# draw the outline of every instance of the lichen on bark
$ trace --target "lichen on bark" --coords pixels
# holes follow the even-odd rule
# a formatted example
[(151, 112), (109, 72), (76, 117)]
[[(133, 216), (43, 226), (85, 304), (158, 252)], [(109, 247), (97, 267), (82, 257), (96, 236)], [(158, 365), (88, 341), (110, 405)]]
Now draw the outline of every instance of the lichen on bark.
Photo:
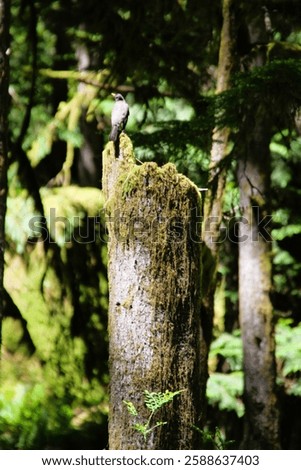
[[(109, 235), (109, 294), (110, 376), (110, 408), (109, 431), (111, 449), (197, 449), (198, 436), (193, 426), (200, 425), (202, 411), (201, 396), (206, 381), (202, 377), (201, 363), (200, 288), (200, 264), (201, 244), (200, 235), (201, 213), (200, 195), (194, 184), (184, 176), (178, 173), (174, 165), (170, 164), (160, 167), (153, 162), (136, 165), (128, 136), (121, 135), (120, 146), (122, 157), (116, 159), (113, 144), (109, 143), (104, 152), (104, 168), (103, 183), (107, 206), (106, 218)], [(157, 392), (185, 390), (165, 407), (158, 419), (167, 421), (167, 425), (154, 429), (146, 443), (134, 429), (123, 400), (131, 401), (143, 410), (143, 393), (145, 389)], [(110, 170), (115, 174), (106, 174)]]

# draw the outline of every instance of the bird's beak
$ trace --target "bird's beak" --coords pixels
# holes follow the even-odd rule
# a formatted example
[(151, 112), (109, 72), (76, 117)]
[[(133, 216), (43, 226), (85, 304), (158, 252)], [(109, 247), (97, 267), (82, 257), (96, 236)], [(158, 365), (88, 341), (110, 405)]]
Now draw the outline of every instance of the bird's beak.
[(115, 93), (111, 93), (111, 94), (115, 99), (116, 94)]

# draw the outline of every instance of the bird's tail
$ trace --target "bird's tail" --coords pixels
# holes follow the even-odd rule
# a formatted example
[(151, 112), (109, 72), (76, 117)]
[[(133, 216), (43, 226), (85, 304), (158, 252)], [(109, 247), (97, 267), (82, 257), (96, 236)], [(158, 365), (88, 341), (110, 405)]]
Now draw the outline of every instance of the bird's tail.
[(115, 142), (117, 140), (118, 136), (119, 128), (118, 130), (118, 125), (116, 125), (112, 127), (109, 138), (110, 141), (114, 141)]

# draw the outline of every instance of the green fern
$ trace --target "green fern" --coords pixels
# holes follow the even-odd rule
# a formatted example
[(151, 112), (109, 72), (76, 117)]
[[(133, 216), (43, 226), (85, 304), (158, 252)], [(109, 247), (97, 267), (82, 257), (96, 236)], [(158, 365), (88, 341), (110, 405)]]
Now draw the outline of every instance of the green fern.
[(138, 414), (138, 413), (135, 407), (132, 402), (124, 400), (123, 399), (123, 403), (127, 406), (127, 409), (130, 415), (135, 416), (139, 415)]
[[(144, 404), (147, 409), (150, 410), (150, 415), (145, 423), (137, 423), (133, 424), (133, 428), (142, 435), (146, 442), (148, 434), (152, 432), (156, 428), (166, 425), (168, 423), (165, 421), (158, 421), (153, 425), (151, 425), (154, 416), (163, 406), (172, 401), (175, 396), (183, 392), (185, 390), (181, 390), (173, 392), (167, 390), (164, 392), (150, 392), (147, 390), (144, 391)], [(123, 400), (123, 402), (126, 406), (128, 412), (131, 416), (138, 417), (139, 413), (133, 403), (129, 401)]]
[(235, 442), (236, 441), (230, 440), (226, 440), (221, 431), (218, 427), (216, 427), (214, 432), (212, 432), (206, 429), (202, 430), (196, 426), (192, 426), (196, 431), (200, 433), (202, 441), (202, 445), (204, 449), (209, 450), (225, 450), (231, 448), (231, 447)]
[(147, 390), (144, 391), (145, 398), (144, 402), (146, 407), (153, 413), (160, 409), (163, 405), (168, 403), (173, 400), (174, 397), (182, 392), (183, 392), (183, 390), (174, 392), (171, 392), (167, 390), (163, 393), (161, 392), (150, 392)]
[(286, 386), (287, 394), (299, 396), (301, 395), (301, 381), (300, 377), (301, 363), (301, 322), (296, 326), (292, 326), (292, 319), (280, 319), (276, 328), (276, 356), (281, 366), (279, 371), (278, 382)]

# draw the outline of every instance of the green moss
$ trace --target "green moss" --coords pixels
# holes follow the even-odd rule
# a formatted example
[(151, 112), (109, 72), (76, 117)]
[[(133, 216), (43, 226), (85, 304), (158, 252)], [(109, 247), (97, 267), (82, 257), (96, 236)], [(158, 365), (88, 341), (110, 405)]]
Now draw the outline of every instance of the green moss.
[[(157, 197), (159, 201), (163, 198), (167, 197), (170, 202), (170, 207), (173, 213), (178, 211), (179, 207), (176, 201), (180, 201), (183, 194), (187, 194), (188, 198), (195, 197), (196, 205), (199, 206), (201, 200), (196, 186), (185, 176), (178, 173), (174, 164), (169, 163), (160, 168), (155, 162), (148, 162), (139, 166), (135, 165), (126, 173), (121, 173), (118, 181), (119, 189), (116, 194), (117, 198), (121, 198), (128, 202), (131, 197), (131, 203), (137, 202), (138, 206), (140, 203), (139, 195), (142, 198), (149, 197), (152, 195)], [(135, 192), (136, 195), (135, 202), (133, 197)], [(195, 195), (193, 196), (194, 191)]]
[[(164, 266), (165, 275), (172, 283), (177, 273), (177, 267), (172, 264), (172, 260), (180, 258), (178, 250), (199, 250), (200, 234), (196, 231), (201, 228), (196, 223), (195, 217), (201, 215), (201, 198), (197, 188), (188, 178), (178, 173), (175, 166), (170, 163), (161, 167), (152, 161), (138, 166), (133, 164), (125, 172), (121, 170), (110, 201), (110, 212), (118, 214), (118, 227), (115, 226), (119, 237), (127, 243), (135, 243), (140, 238), (145, 248), (149, 247), (152, 257), (149, 269), (155, 276), (160, 266)], [(163, 305), (166, 299), (166, 292), (161, 292), (162, 298), (160, 299), (160, 287), (153, 283), (151, 288), (150, 297), (155, 302)], [(193, 237), (196, 244), (190, 243), (189, 237)], [(183, 279), (183, 290), (188, 280)], [(151, 250), (154, 243), (157, 249)], [(199, 266), (195, 266), (195, 270), (199, 270)]]
[[(135, 163), (135, 158), (131, 141), (125, 134), (121, 134), (119, 142), (119, 148), (116, 148), (116, 144), (109, 142), (106, 146), (103, 152), (103, 176), (102, 180), (103, 192), (105, 199), (105, 210), (107, 215), (110, 215), (116, 205), (115, 196), (115, 192), (117, 191), (119, 196), (120, 186), (125, 180), (130, 171), (132, 170)], [(119, 152), (118, 156), (115, 152)]]
[(138, 166), (134, 166), (130, 171), (129, 175), (123, 174), (121, 176), (118, 182), (121, 186), (121, 195), (124, 200), (126, 197), (131, 195), (136, 189), (139, 184), (140, 172), (140, 167)]
[(2, 331), (2, 335), (4, 339), (4, 346), (8, 352), (14, 353), (18, 350), (19, 344), (22, 339), (24, 332), (20, 321), (13, 318), (8, 317), (3, 320)]

